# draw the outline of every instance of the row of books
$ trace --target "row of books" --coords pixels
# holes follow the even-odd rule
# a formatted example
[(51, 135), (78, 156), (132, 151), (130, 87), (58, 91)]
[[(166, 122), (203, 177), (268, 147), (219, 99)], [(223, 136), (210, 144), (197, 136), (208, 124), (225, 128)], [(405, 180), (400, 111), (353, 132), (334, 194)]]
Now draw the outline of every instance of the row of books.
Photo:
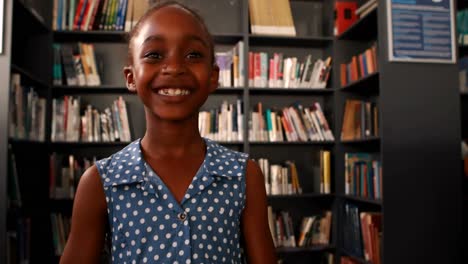
[(101, 85), (101, 79), (97, 69), (97, 62), (94, 49), (94, 45), (85, 43), (77, 42), (79, 43), (75, 43), (53, 44), (53, 85), (68, 85), (91, 86), (96, 86)]
[(9, 134), (10, 138), (21, 139), (26, 139), (36, 141), (45, 141), (45, 126), (46, 104), (46, 99), (39, 96), (33, 87), (27, 86), (21, 84), (21, 78), (20, 74), (14, 73), (11, 76), (9, 112)]
[(304, 88), (321, 89), (326, 88), (331, 70), (331, 56), (325, 59), (317, 58), (313, 58), (311, 54), (307, 55), (302, 62), (296, 57), (286, 57), (281, 53), (274, 53), (272, 57), (266, 52), (249, 52), (249, 77), (248, 82), (250, 87), (273, 88)]
[(242, 100), (237, 100), (235, 105), (227, 102), (228, 101), (223, 101), (220, 107), (199, 112), (198, 124), (200, 135), (207, 138), (218, 141), (231, 142), (239, 142), (243, 140), (243, 134), (244, 128), (243, 119)]
[(300, 182), (296, 165), (294, 161), (285, 161), (284, 165), (276, 164), (270, 164), (270, 160), (263, 158), (256, 160), (261, 170), (263, 173), (265, 181), (266, 195), (285, 195), (302, 194), (303, 192)]
[(217, 65), (220, 69), (219, 78), (219, 87), (244, 87), (244, 75), (245, 77), (244, 62), (245, 58), (244, 53), (244, 41), (239, 41), (232, 49), (225, 51), (219, 51), (215, 52), (215, 57)]
[(340, 75), (341, 85), (344, 86), (351, 83), (363, 78), (378, 71), (377, 54), (377, 47), (375, 43), (372, 46), (361, 53), (352, 57), (350, 63), (344, 63), (340, 64)]
[(264, 110), (261, 102), (259, 102), (251, 113), (251, 118), (249, 122), (249, 141), (274, 142), (281, 142), (286, 141), (290, 142), (307, 141), (333, 141), (334, 137), (330, 127), (319, 103), (313, 103), (311, 107), (305, 107), (298, 103), (288, 107), (278, 110), (268, 108)]
[(57, 213), (52, 213), (50, 215), (52, 230), (52, 236), (54, 248), (54, 252), (56, 256), (61, 256), (63, 253), (65, 246), (66, 242), (68, 238), (71, 226), (71, 221), (70, 217), (62, 215), (63, 214)]
[(26, 263), (30, 263), (31, 255), (31, 217), (21, 217), (19, 216), (15, 218), (15, 224), (14, 228), (6, 232), (6, 263), (9, 264)]
[(464, 46), (468, 45), (468, 9), (462, 9), (464, 10), (459, 10), (456, 15), (457, 35), (458, 45), (463, 46)]
[(81, 104), (79, 97), (65, 96), (62, 98), (54, 98), (52, 104), (52, 120), (51, 141), (84, 142), (131, 142), (131, 136), (126, 104), (125, 100), (120, 96), (108, 107), (101, 111), (88, 104), (85, 109), (84, 114), (80, 115)]
[(72, 31), (105, 30), (121, 30), (130, 31), (149, 6), (149, 0), (54, 0), (53, 19), (53, 30), (63, 31), (67, 30)]
[(50, 165), (49, 172), (50, 173), (49, 178), (49, 197), (52, 199), (73, 199), (75, 195), (75, 191), (81, 176), (87, 168), (88, 169), (96, 161), (96, 157), (91, 159), (87, 158), (83, 158), (79, 160), (73, 155), (61, 155), (54, 152), (50, 156), (49, 161)]
[(252, 34), (267, 35), (279, 35), (294, 36), (296, 35), (296, 31), (292, 15), (290, 4), (288, 0), (278, 0), (274, 1), (264, 0), (249, 0), (249, 7), (250, 27)]
[[(265, 180), (265, 186), (267, 195), (292, 195), (301, 194), (304, 192), (301, 183), (301, 179), (304, 175), (300, 176), (295, 162), (288, 160), (280, 164), (272, 164), (267, 158), (259, 158), (257, 161), (264, 176)], [(314, 179), (312, 188), (310, 190), (315, 193), (327, 194), (331, 193), (331, 151), (321, 150), (319, 152), (319, 159), (320, 163), (318, 169), (313, 171), (313, 175), (307, 175), (307, 177), (311, 177)]]
[(371, 199), (382, 199), (382, 169), (381, 162), (372, 157), (372, 154), (368, 153), (345, 153), (345, 194), (349, 195), (358, 196)]
[(379, 137), (379, 119), (378, 110), (377, 106), (375, 102), (369, 102), (352, 99), (347, 99), (345, 105), (344, 114), (341, 135), (341, 140), (352, 140), (363, 139), (371, 137)]
[(332, 211), (326, 211), (320, 214), (303, 217), (298, 232), (294, 230), (291, 213), (287, 211), (274, 212), (272, 207), (268, 205), (268, 218), (270, 231), (276, 247), (309, 247), (321, 245), (328, 245), (330, 241), (330, 233), (332, 221)]
[(360, 220), (362, 237), (364, 250), (364, 258), (368, 261), (372, 263), (379, 264), (381, 263), (381, 250), (382, 214), (380, 213), (360, 212)]
[(380, 264), (381, 262), (382, 223), (382, 213), (376, 212), (360, 212), (357, 206), (350, 204), (345, 204), (344, 221), (345, 221), (344, 228), (343, 246), (345, 251), (356, 257), (365, 259), (374, 264)]

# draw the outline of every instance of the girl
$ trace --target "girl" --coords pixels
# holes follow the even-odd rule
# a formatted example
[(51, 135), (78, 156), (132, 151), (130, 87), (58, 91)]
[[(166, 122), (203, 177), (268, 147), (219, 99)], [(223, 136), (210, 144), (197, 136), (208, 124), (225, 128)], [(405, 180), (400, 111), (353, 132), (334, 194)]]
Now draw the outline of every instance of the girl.
[(84, 173), (78, 186), (73, 211), (71, 232), (60, 263), (97, 263), (103, 246), (106, 229), (110, 230), (113, 263), (242, 263), (241, 243), (244, 247), (248, 263), (276, 263), (273, 244), (267, 221), (266, 198), (263, 176), (258, 166), (244, 154), (230, 150), (200, 136), (198, 129), (198, 112), (210, 93), (217, 89), (219, 69), (214, 62), (214, 45), (206, 26), (201, 18), (193, 10), (174, 2), (168, 2), (151, 7), (137, 24), (130, 34), (129, 47), (129, 65), (123, 69), (128, 89), (136, 93), (144, 104), (146, 123), (146, 134), (111, 157), (99, 161)]

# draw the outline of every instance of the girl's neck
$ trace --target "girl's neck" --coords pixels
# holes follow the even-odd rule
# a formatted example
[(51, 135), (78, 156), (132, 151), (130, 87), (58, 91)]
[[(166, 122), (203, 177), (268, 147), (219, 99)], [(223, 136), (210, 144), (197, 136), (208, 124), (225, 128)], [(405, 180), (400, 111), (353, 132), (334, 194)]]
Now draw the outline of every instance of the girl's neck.
[(142, 148), (146, 155), (148, 155), (154, 158), (166, 156), (170, 156), (175, 158), (184, 156), (188, 154), (200, 154), (200, 151), (204, 153), (204, 142), (199, 133), (198, 126), (198, 116), (194, 116), (182, 121), (171, 121), (163, 120), (151, 114), (146, 113), (146, 131), (144, 136), (141, 141)]

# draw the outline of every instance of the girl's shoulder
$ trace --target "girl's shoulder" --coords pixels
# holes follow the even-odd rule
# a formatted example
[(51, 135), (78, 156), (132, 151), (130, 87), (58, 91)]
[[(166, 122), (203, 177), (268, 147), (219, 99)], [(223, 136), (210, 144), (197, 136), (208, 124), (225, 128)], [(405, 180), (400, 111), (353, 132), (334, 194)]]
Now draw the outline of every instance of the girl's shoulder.
[(135, 174), (130, 172), (138, 171), (142, 171), (142, 158), (140, 146), (140, 139), (137, 139), (119, 151), (115, 153), (108, 157), (98, 160), (95, 164), (104, 186), (115, 185), (121, 183), (129, 182)]

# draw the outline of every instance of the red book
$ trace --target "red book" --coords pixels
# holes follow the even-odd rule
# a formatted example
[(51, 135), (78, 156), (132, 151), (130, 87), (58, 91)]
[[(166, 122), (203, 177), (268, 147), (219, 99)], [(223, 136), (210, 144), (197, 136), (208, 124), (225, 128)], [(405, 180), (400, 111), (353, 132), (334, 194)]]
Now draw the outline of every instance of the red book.
[(335, 8), (334, 13), (335, 11), (334, 32), (335, 36), (341, 35), (344, 31), (350, 27), (357, 19), (355, 12), (357, 8), (357, 2), (341, 1), (339, 0), (335, 2)]
[(259, 53), (254, 53), (254, 86), (260, 86), (261, 72), (261, 54)]
[(79, 28), (80, 29), (84, 31), (86, 30), (85, 25), (86, 27), (86, 21), (88, 17), (88, 16), (92, 15), (89, 13), (91, 12), (90, 10), (92, 3), (91, 5), (90, 1), (87, 1), (86, 4), (84, 12), (82, 17), (80, 18), (78, 26)]
[(352, 80), (353, 82), (358, 80), (360, 77), (359, 78), (358, 66), (359, 68), (357, 58), (358, 57), (354, 56), (353, 55), (351, 63), (351, 67), (352, 71), (351, 72)]
[(84, 11), (84, 8), (85, 0), (79, 0), (79, 2), (76, 8), (76, 10), (74, 20), (73, 30), (79, 30), (79, 23), (80, 17)]
[(360, 75), (361, 79), (363, 77), (365, 77), (365, 72), (364, 65), (363, 54), (360, 54), (359, 57), (359, 65), (361, 76)]
[(249, 86), (253, 86), (254, 80), (254, 54), (253, 52), (249, 52), (249, 75), (248, 73), (249, 80)]
[(346, 64), (340, 64), (340, 72), (341, 86), (344, 87), (347, 83), (347, 68)]

